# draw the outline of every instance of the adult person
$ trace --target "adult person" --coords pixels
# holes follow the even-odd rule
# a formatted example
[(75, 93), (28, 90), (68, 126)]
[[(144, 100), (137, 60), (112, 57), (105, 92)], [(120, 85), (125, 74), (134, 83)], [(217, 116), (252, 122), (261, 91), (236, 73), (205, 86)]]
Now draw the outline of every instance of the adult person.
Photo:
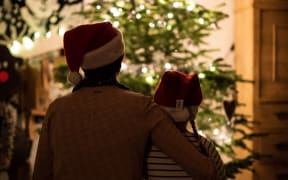
[[(155, 92), (154, 101), (170, 114), (176, 126), (182, 133), (198, 150), (200, 152), (207, 156), (215, 165), (217, 172), (217, 177), (214, 178), (224, 180), (226, 177), (223, 162), (219, 154), (216, 150), (214, 144), (199, 134), (198, 133), (195, 123), (195, 118), (198, 112), (198, 108), (202, 101), (202, 93), (200, 83), (197, 74), (186, 74), (179, 71), (166, 71), (162, 77), (160, 82)], [(146, 179), (149, 180), (190, 180), (193, 178), (172, 159), (164, 153), (156, 146), (150, 146), (146, 159)], [(191, 125), (192, 129), (187, 126)]]
[[(141, 180), (143, 176), (144, 152), (149, 138), (166, 153), (175, 159), (189, 174), (197, 179), (215, 179), (215, 169), (212, 163), (192, 146), (181, 134), (173, 124), (170, 116), (151, 100), (151, 98), (129, 90), (124, 86), (117, 82), (117, 78), (124, 55), (124, 45), (122, 33), (109, 22), (101, 22), (92, 24), (86, 24), (75, 27), (64, 34), (64, 48), (67, 62), (70, 72), (67, 79), (75, 85), (73, 92), (52, 102), (49, 107), (42, 126), (33, 177), (34, 180), (117, 180)], [(83, 80), (79, 72), (80, 66), (85, 75)]]

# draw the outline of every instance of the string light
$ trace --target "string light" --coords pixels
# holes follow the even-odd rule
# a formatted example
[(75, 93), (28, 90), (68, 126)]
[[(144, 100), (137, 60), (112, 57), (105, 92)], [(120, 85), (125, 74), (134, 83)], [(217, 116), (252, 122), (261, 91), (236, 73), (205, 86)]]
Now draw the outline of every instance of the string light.
[(196, 5), (194, 1), (192, 0), (188, 3), (190, 4), (187, 6), (187, 10), (190, 11), (192, 11), (195, 7)]
[(136, 19), (141, 19), (142, 15), (138, 13), (136, 15)]
[(110, 9), (110, 12), (114, 15), (112, 16), (116, 17), (120, 16), (121, 10), (122, 9), (118, 9), (114, 7)]
[(123, 1), (119, 1), (115, 4), (120, 7), (124, 7), (125, 6), (125, 2)]
[(148, 72), (148, 68), (146, 67), (142, 67), (141, 72), (143, 73), (147, 73)]
[(11, 53), (14, 54), (19, 54), (19, 53), (21, 49), (21, 44), (16, 40), (14, 40), (10, 49)]
[(39, 39), (40, 37), (40, 32), (35, 32), (34, 35), (34, 39)]
[(213, 135), (217, 136), (219, 133), (219, 128), (218, 130), (217, 128), (213, 130)]
[(52, 34), (50, 31), (48, 32), (47, 32), (45, 36), (47, 37), (45, 38), (51, 38)]
[(172, 13), (168, 13), (167, 16), (170, 20), (171, 19), (174, 17), (174, 14)]
[(153, 77), (151, 76), (149, 76), (145, 78), (146, 82), (151, 83), (153, 83)]
[(128, 67), (127, 64), (122, 62), (121, 65), (121, 69), (119, 70), (123, 71), (126, 71)]
[(155, 26), (155, 24), (151, 22), (149, 23), (149, 27), (154, 28)]
[(117, 28), (117, 26), (118, 28), (120, 24), (119, 21), (114, 21), (113, 24), (113, 26)]
[(200, 130), (198, 131), (199, 135), (204, 136), (205, 135), (202, 130)]
[(59, 36), (63, 36), (65, 32), (65, 29), (62, 27), (61, 27), (58, 32)]
[(214, 72), (216, 69), (216, 67), (212, 65), (210, 67), (210, 71)]
[(165, 27), (167, 23), (164, 21), (159, 20), (157, 23), (158, 26), (161, 27)]
[(146, 9), (144, 8), (146, 7), (142, 4), (138, 7), (142, 10)]
[(23, 42), (24, 48), (28, 50), (32, 49), (34, 47), (34, 43), (33, 42), (29, 37), (25, 36), (25, 38), (24, 36), (22, 40)]
[(180, 2), (174, 2), (173, 5), (174, 8), (178, 8), (184, 5)]
[(204, 23), (204, 19), (203, 18), (199, 18), (198, 20), (199, 24), (203, 25)]
[(165, 67), (166, 70), (168, 70), (172, 68), (172, 65), (169, 63), (165, 63), (164, 67)]
[(207, 76), (203, 73), (199, 73), (198, 75), (200, 79), (203, 79)]
[(96, 9), (99, 10), (101, 9), (101, 5), (96, 5)]

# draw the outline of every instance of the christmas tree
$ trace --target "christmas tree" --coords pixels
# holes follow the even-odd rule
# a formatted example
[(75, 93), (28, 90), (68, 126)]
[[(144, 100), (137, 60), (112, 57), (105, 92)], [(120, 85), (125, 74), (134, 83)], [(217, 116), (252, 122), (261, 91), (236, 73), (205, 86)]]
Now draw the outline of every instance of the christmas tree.
[[(119, 81), (134, 90), (151, 96), (162, 74), (167, 70), (177, 70), (186, 73), (198, 73), (204, 97), (196, 120), (198, 128), (203, 135), (215, 142), (217, 149), (226, 160), (225, 165), (228, 178), (232, 178), (243, 169), (250, 169), (254, 159), (258, 158), (258, 154), (256, 153), (246, 145), (247, 140), (259, 135), (248, 133), (244, 130), (252, 127), (253, 123), (249, 121), (247, 115), (237, 114), (236, 109), (241, 103), (237, 101), (237, 82), (246, 82), (233, 69), (229, 64), (225, 63), (225, 59), (220, 57), (210, 57), (209, 54), (215, 49), (207, 49), (205, 39), (213, 32), (220, 28), (218, 25), (220, 21), (228, 17), (226, 13), (220, 12), (221, 4), (213, 9), (209, 9), (190, 0), (165, 0), (137, 1), (132, 0), (128, 1), (121, 1), (98, 1), (91, 3), (89, 8), (77, 13), (93, 22), (98, 21), (108, 20), (112, 22), (114, 26), (122, 30), (126, 47), (125, 61), (122, 65), (122, 72), (119, 77)], [(248, 152), (247, 156), (239, 159), (234, 149), (236, 147), (240, 148)]]
[[(221, 5), (211, 10), (191, 0), (140, 0), (136, 1), (132, 0), (121, 1), (101, 0), (91, 4), (90, 8), (84, 7), (83, 11), (75, 13), (92, 22), (98, 21), (109, 20), (117, 27), (123, 31), (126, 48), (125, 60), (119, 80), (131, 89), (152, 96), (156, 85), (165, 70), (176, 70), (188, 73), (199, 73), (204, 99), (196, 120), (198, 128), (204, 135), (215, 142), (220, 153), (225, 157), (227, 176), (232, 178), (243, 169), (250, 169), (254, 159), (259, 156), (246, 145), (246, 141), (260, 134), (247, 133), (245, 129), (251, 129), (253, 124), (247, 115), (236, 113), (237, 107), (242, 104), (237, 101), (237, 82), (245, 82), (223, 58), (210, 56), (214, 49), (207, 49), (205, 39), (220, 28), (217, 24), (229, 16), (221, 11)], [(63, 13), (66, 6), (73, 6), (83, 1), (81, 0), (59, 1), (49, 1), (49, 6), (43, 4), (37, 9), (35, 4), (30, 4), (25, 1), (11, 1), (0, 2), (2, 29), (0, 36), (0, 43), (9, 46), (15, 40), (19, 40), (36, 35), (39, 28), (47, 35), (52, 27), (57, 26), (72, 16)], [(66, 81), (66, 73), (69, 69), (64, 65), (59, 65), (55, 73), (56, 78), (65, 88), (69, 87)], [(236, 147), (248, 152), (247, 157), (237, 158)]]

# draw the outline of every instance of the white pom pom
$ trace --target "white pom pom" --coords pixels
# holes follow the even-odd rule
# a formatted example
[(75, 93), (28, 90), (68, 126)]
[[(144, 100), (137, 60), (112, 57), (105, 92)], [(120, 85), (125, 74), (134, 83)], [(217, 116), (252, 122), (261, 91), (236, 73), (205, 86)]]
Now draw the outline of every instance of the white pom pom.
[(69, 72), (69, 73), (67, 77), (68, 81), (72, 84), (75, 85), (79, 84), (82, 79), (82, 77), (80, 73), (78, 72), (72, 71), (74, 72)]

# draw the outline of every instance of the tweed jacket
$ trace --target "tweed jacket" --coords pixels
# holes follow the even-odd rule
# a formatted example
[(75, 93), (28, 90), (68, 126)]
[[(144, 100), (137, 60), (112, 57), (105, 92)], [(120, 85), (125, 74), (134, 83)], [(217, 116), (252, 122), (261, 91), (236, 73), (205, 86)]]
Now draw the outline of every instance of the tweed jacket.
[(164, 152), (171, 157), (185, 169), (189, 174), (197, 179), (214, 179), (215, 175), (215, 169), (213, 165), (206, 157), (201, 154), (184, 138), (174, 125), (170, 116), (157, 105), (151, 101), (151, 98), (131, 91), (112, 86), (103, 86), (99, 87), (86, 87), (58, 99), (51, 103), (46, 114), (41, 131), (34, 169), (33, 180), (142, 180), (143, 176), (143, 168), (146, 144), (149, 139)]

